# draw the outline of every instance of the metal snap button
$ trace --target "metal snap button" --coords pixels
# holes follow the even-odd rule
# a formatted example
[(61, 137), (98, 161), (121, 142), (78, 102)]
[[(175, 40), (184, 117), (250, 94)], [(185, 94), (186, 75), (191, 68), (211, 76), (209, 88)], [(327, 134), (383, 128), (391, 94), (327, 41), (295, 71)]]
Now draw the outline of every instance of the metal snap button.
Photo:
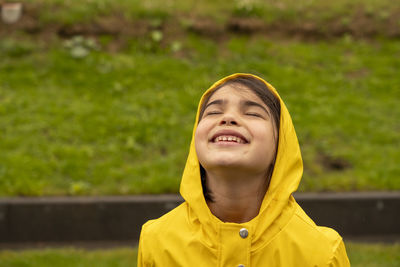
[(246, 265), (240, 264), (236, 267), (246, 267), (244, 266)]
[(248, 234), (248, 230), (246, 228), (242, 228), (241, 230), (240, 228), (239, 235), (243, 238), (247, 238)]

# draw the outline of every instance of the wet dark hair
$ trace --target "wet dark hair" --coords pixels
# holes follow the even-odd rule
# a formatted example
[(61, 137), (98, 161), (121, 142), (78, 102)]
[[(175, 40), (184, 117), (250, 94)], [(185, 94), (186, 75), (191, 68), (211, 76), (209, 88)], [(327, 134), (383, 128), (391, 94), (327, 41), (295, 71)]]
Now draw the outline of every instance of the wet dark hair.
[[(281, 109), (280, 102), (276, 95), (267, 87), (265, 83), (258, 79), (253, 77), (247, 76), (239, 76), (223, 83), (216, 87), (210, 94), (206, 96), (200, 108), (199, 121), (200, 122), (204, 113), (206, 105), (211, 97), (215, 92), (223, 87), (230, 85), (238, 87), (238, 85), (247, 88), (257, 95), (266, 105), (269, 109), (271, 117), (272, 117), (274, 126), (277, 131), (276, 142), (275, 155), (268, 171), (267, 180), (268, 178), (268, 186), (272, 175), (276, 158), (277, 147), (279, 138), (279, 134), (280, 118)], [(201, 182), (202, 184), (204, 198), (208, 201), (213, 201), (212, 197), (211, 192), (207, 187), (206, 176), (206, 172), (204, 168), (200, 165)]]

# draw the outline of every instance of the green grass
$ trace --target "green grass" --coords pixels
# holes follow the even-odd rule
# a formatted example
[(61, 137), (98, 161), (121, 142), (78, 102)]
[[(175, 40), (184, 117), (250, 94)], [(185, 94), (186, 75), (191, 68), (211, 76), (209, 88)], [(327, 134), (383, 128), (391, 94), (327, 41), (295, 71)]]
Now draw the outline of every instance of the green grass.
[[(0, 151), (0, 195), (16, 196), (39, 195), (99, 195), (177, 192), (188, 149), (197, 103), (203, 91), (219, 78), (235, 72), (249, 72), (261, 75), (276, 87), (285, 101), (292, 115), (300, 142), (305, 164), (305, 174), (301, 187), (301, 191), (348, 190), (400, 190), (400, 140), (399, 109), (400, 85), (399, 67), (400, 45), (399, 40), (359, 41), (345, 38), (334, 41), (303, 42), (232, 36), (221, 44), (192, 34), (176, 39), (183, 47), (175, 53), (168, 42), (160, 46), (149, 38), (131, 40), (129, 48), (117, 53), (92, 51), (84, 58), (73, 58), (68, 50), (58, 41), (46, 45), (23, 39), (1, 39), (0, 44)], [(339, 161), (339, 169), (334, 168)]]
[(55, 267), (53, 266), (61, 267), (83, 267), (87, 266), (108, 267), (113, 267), (136, 266), (137, 256), (137, 250), (130, 248), (124, 248), (105, 250), (86, 250), (71, 248), (64, 249), (51, 249), (35, 250), (13, 251), (0, 251), (0, 267)]
[[(12, 251), (0, 251), (0, 267), (34, 267), (38, 266), (43, 267), (49, 266), (66, 267), (68, 266), (81, 267), (89, 266), (110, 267), (136, 266), (137, 257), (137, 249), (127, 248), (104, 250), (89, 250), (89, 251), (78, 249), (68, 248), (66, 249), (54, 249), (34, 250)], [(365, 244), (353, 243), (346, 243), (347, 252), (352, 266), (369, 267), (382, 266), (389, 267), (400, 266), (400, 245)]]
[(371, 244), (350, 243), (346, 245), (347, 252), (351, 263), (351, 266), (356, 267), (376, 267), (380, 266), (391, 267), (400, 266), (400, 245), (398, 244), (393, 245)]
[(229, 2), (207, 0), (203, 1), (189, 0), (164, 1), (160, 0), (147, 1), (131, 0), (122, 0), (117, 2), (110, 0), (85, 0), (81, 2), (57, 0), (26, 0), (22, 2), (41, 7), (36, 10), (40, 20), (44, 23), (57, 23), (71, 24), (90, 21), (100, 16), (115, 14), (123, 15), (127, 19), (147, 18), (152, 19), (165, 19), (183, 14), (198, 17), (208, 17), (222, 23), (227, 21), (231, 16), (258, 17), (268, 22), (302, 22), (306, 21), (318, 23), (329, 22), (337, 18), (340, 23), (347, 25), (360, 11), (365, 12), (372, 21), (379, 24), (386, 21), (390, 16), (400, 5), (396, 2), (388, 0), (339, 0), (334, 2), (328, 1), (307, 1), (285, 0), (276, 1), (270, 0), (237, 0)]

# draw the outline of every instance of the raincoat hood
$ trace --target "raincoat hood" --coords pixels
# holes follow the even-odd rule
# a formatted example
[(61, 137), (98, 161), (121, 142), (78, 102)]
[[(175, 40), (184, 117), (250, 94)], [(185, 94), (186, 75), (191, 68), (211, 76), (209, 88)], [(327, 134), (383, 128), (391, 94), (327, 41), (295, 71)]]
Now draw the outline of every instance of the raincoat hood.
[[(299, 145), (290, 115), (284, 103), (273, 86), (257, 76), (250, 74), (238, 73), (226, 77), (216, 82), (203, 94), (199, 104), (190, 145), (189, 153), (181, 181), (180, 192), (185, 201), (174, 209), (156, 220), (151, 220), (143, 225), (139, 242), (138, 257), (138, 266), (161, 266), (165, 267), (186, 266), (240, 266), (245, 267), (254, 266), (350, 266), (343, 241), (339, 234), (331, 228), (317, 226), (306, 214), (296, 202), (292, 194), (297, 189), (302, 176), (303, 166)], [(281, 106), (278, 144), (274, 168), (267, 192), (264, 196), (258, 215), (248, 222), (242, 223), (223, 222), (211, 213), (204, 196), (201, 180), (200, 166), (195, 147), (195, 134), (199, 119), (202, 103), (208, 99), (209, 94), (220, 85), (239, 76), (257, 79), (265, 84), (270, 91), (279, 99)]]
[(216, 88), (220, 85), (228, 81), (237, 77), (251, 77), (262, 81), (270, 91), (272, 91), (279, 100), (281, 105), (279, 137), (275, 166), (268, 190), (264, 197), (258, 216), (246, 224), (255, 230), (253, 238), (254, 242), (260, 241), (261, 238), (265, 240), (270, 238), (279, 231), (279, 225), (285, 223), (284, 221), (288, 216), (282, 216), (284, 211), (289, 212), (288, 203), (292, 193), (296, 190), (302, 177), (303, 167), (300, 150), (296, 134), (287, 108), (274, 87), (262, 79), (252, 74), (237, 73), (226, 77), (213, 84), (203, 95), (199, 103), (191, 141), (189, 153), (182, 179), (180, 188), (180, 192), (182, 196), (191, 208), (194, 214), (202, 223), (215, 231), (210, 233), (210, 238), (214, 237), (217, 230), (218, 224), (222, 222), (211, 213), (206, 203), (203, 192), (200, 176), (200, 167), (195, 148), (195, 134), (199, 119), (200, 109), (207, 96)]

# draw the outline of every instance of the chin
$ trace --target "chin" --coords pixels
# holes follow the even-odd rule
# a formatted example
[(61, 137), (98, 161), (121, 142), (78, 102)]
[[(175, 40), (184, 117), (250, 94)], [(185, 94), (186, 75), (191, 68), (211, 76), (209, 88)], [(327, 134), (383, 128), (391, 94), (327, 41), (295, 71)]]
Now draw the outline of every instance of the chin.
[(242, 158), (232, 157), (224, 156), (226, 157), (221, 157), (215, 158), (209, 161), (209, 164), (206, 164), (216, 168), (221, 167), (240, 168), (244, 168), (242, 167), (247, 165), (246, 164), (243, 160)]

